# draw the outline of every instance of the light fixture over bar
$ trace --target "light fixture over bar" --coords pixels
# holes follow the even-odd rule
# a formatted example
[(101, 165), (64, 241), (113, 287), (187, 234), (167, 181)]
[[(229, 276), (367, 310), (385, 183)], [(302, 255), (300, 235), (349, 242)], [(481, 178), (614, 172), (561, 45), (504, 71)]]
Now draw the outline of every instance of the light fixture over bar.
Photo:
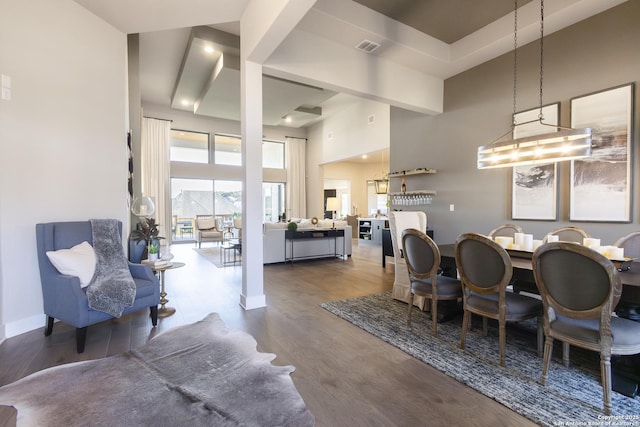
[(486, 146), (478, 147), (477, 164), (478, 169), (484, 169), (517, 166), (585, 158), (591, 155), (592, 144), (591, 137), (592, 133), (590, 128), (573, 129), (569, 128), (562, 128), (554, 132), (509, 140), (499, 141), (513, 131), (504, 135), (494, 142)]

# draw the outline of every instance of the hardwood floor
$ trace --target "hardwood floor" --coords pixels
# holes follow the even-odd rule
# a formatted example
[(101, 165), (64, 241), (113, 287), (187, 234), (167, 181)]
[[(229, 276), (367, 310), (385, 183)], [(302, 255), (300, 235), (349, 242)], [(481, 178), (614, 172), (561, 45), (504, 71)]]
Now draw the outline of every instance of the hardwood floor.
[(57, 322), (52, 335), (45, 338), (41, 329), (8, 339), (0, 347), (0, 386), (45, 368), (65, 363), (104, 357), (136, 348), (158, 333), (179, 325), (195, 322), (211, 312), (218, 312), (229, 328), (244, 330), (255, 337), (259, 351), (277, 354), (273, 364), (295, 366), (293, 381), (320, 426), (531, 426), (535, 424), (499, 404), (321, 308), (323, 302), (381, 292), (391, 288), (393, 281), (393, 262), (381, 267), (381, 246), (359, 245), (354, 241), (352, 257), (346, 261), (331, 259), (264, 266), (265, 292), (268, 304), (266, 308), (244, 311), (240, 306), (241, 266), (217, 268), (193, 250), (194, 244), (173, 245), (172, 250), (176, 261), (186, 262), (186, 267), (165, 272), (169, 304), (178, 310), (173, 316), (160, 319), (157, 328), (152, 328), (148, 313), (143, 311), (89, 327), (85, 353), (78, 355), (75, 351), (75, 330)]

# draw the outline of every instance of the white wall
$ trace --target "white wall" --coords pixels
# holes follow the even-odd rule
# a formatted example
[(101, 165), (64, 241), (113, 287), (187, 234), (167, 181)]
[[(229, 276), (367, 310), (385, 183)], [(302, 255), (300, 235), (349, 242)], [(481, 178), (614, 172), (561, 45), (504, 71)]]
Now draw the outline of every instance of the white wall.
[[(323, 203), (324, 178), (347, 179), (343, 176), (325, 176), (322, 165), (343, 160), (366, 153), (382, 150), (388, 148), (390, 143), (390, 105), (358, 98), (353, 98), (350, 102), (336, 107), (325, 120), (309, 127), (307, 149), (307, 211), (309, 216), (315, 212), (324, 212)], [(366, 200), (358, 201), (359, 211), (364, 212), (360, 207), (366, 207)], [(374, 117), (374, 123), (369, 123), (370, 115)], [(358, 183), (352, 183), (352, 188)]]
[(29, 0), (0, 0), (0, 72), (12, 77), (12, 100), (0, 102), (0, 192), (2, 203), (0, 214), (0, 292), (1, 298), (0, 323), (8, 337), (45, 325), (36, 252), (35, 224), (40, 222), (113, 218), (128, 221), (127, 197), (126, 102), (126, 36), (71, 0)]

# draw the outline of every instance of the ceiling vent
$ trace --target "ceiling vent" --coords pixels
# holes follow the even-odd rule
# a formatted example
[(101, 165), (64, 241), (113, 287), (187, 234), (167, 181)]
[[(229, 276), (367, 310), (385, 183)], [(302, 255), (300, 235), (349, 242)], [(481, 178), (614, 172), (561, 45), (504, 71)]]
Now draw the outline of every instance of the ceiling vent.
[(380, 47), (380, 44), (372, 41), (368, 40), (365, 39), (356, 46), (356, 49), (360, 50), (366, 53), (371, 53), (375, 50)]

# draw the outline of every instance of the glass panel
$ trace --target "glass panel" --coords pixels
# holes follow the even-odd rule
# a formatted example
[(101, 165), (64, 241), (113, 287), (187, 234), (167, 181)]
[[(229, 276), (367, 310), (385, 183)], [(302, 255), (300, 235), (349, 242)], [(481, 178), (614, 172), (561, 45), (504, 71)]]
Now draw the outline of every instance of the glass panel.
[(209, 163), (209, 134), (178, 130), (171, 130), (170, 135), (170, 160), (175, 161), (197, 163)]
[(279, 218), (285, 211), (285, 183), (263, 183), (263, 193), (264, 213), (263, 211), (264, 222), (278, 222)]
[(263, 141), (262, 147), (263, 161), (263, 167), (268, 168), (284, 169), (284, 160), (285, 156), (284, 143), (280, 142), (270, 141)]
[(242, 181), (234, 181), (214, 180), (215, 196), (215, 213), (217, 218), (221, 220), (222, 226), (230, 228), (233, 227), (233, 218), (240, 218), (242, 213)]
[(214, 140), (215, 154), (215, 164), (222, 165), (233, 165), (240, 166), (242, 165), (241, 152), (241, 139), (238, 137), (222, 135), (215, 135)]
[(196, 215), (213, 214), (213, 181), (209, 180), (191, 179), (171, 178), (172, 222), (172, 241), (193, 241), (195, 237), (194, 223)]

